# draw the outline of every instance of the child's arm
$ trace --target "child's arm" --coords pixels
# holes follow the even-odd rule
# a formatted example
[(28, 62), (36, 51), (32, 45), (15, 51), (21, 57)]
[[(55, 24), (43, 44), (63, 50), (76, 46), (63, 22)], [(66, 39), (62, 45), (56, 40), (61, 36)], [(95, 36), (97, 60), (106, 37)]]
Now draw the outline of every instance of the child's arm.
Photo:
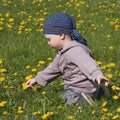
[(94, 59), (90, 56), (91, 55), (87, 53), (89, 52), (87, 52), (82, 48), (76, 48), (74, 53), (71, 54), (71, 58), (74, 63), (75, 64), (79, 67), (82, 72), (91, 80), (96, 81), (99, 85), (102, 81), (105, 85), (108, 85), (109, 81), (103, 74), (101, 70), (100, 69), (100, 68), (96, 63)]
[(40, 85), (45, 87), (47, 84), (54, 80), (61, 75), (61, 71), (60, 73), (58, 62), (59, 64), (59, 56), (57, 55), (51, 64), (48, 65), (43, 71), (39, 72), (37, 76), (36, 76), (32, 79), (29, 80), (25, 83), (29, 86), (27, 87), (32, 87), (33, 85), (37, 83), (40, 84)]

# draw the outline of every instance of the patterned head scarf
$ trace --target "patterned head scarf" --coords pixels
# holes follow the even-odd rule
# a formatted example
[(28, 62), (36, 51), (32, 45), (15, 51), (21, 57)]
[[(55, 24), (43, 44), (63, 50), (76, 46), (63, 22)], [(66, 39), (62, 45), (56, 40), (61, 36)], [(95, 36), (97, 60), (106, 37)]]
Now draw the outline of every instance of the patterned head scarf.
[(87, 46), (87, 42), (80, 33), (76, 31), (76, 25), (75, 21), (73, 17), (65, 13), (56, 13), (54, 14), (53, 14), (46, 19), (44, 23), (43, 32), (45, 34), (64, 34), (62, 33), (66, 34), (64, 33), (69, 34), (71, 34), (72, 39), (78, 41), (78, 42)]

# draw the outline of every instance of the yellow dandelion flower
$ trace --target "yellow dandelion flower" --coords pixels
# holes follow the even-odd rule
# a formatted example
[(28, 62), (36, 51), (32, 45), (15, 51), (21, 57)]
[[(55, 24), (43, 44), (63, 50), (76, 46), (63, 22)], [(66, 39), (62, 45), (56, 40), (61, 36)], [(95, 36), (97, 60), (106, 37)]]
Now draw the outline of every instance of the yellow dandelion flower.
[(39, 61), (39, 64), (45, 64), (45, 61), (41, 61), (43, 60)]
[(18, 114), (22, 114), (24, 112), (22, 108), (23, 107), (18, 107), (18, 111), (17, 112)]
[(111, 87), (113, 89), (111, 90), (116, 90), (116, 86), (115, 85)]
[(21, 34), (22, 32), (23, 31), (18, 31), (18, 34)]
[(108, 117), (112, 117), (114, 115), (112, 113), (108, 112), (107, 115)]
[(113, 63), (110, 63), (109, 66), (111, 67), (113, 67), (117, 64)]
[(21, 110), (22, 109), (21, 105), (19, 108), (18, 106), (18, 110)]
[(109, 22), (109, 23), (111, 26), (115, 24), (115, 22)]
[(45, 114), (43, 114), (41, 118), (43, 119), (43, 120), (48, 118), (50, 116), (54, 114), (53, 112), (48, 112)]
[(80, 20), (80, 23), (84, 23), (84, 20)]
[(35, 112), (33, 112), (33, 115), (38, 115), (42, 113), (39, 111)]
[(21, 2), (25, 2), (25, 0), (21, 0)]
[(86, 31), (82, 31), (83, 35), (85, 32)]
[(26, 83), (22, 83), (22, 86), (24, 90), (27, 89), (28, 89), (28, 87)]
[(96, 61), (97, 64), (100, 65), (103, 63), (100, 61)]
[(113, 97), (114, 101), (115, 100), (119, 99), (119, 96), (115, 95)]
[(104, 115), (99, 119), (102, 120), (106, 120), (106, 117)]
[(105, 64), (104, 66), (99, 67), (102, 69), (106, 69), (106, 68)]
[(68, 115), (70, 116), (67, 116), (67, 120), (73, 120), (73, 116), (72, 115)]
[(82, 16), (79, 14), (78, 13), (77, 18), (80, 18)]
[(6, 19), (4, 18), (0, 18), (1, 21), (4, 21)]
[(113, 46), (109, 46), (109, 49), (112, 50), (113, 50)]
[(0, 102), (0, 107), (4, 107), (6, 105), (7, 101), (4, 101)]
[(25, 111), (21, 110), (18, 110), (17, 113), (19, 114), (21, 114)]
[(44, 21), (46, 19), (42, 18), (39, 18), (40, 21)]
[(113, 3), (111, 6), (112, 6), (113, 8), (117, 5)]
[(21, 31), (24, 29), (24, 26), (19, 26), (18, 30)]
[(105, 21), (108, 21), (109, 19), (110, 18), (105, 18)]
[(43, 114), (41, 117), (43, 120), (47, 119), (48, 115), (47, 114)]
[(16, 72), (12, 74), (15, 76), (17, 76), (17, 72)]
[(46, 91), (44, 91), (40, 94), (44, 94), (42, 95), (46, 94)]
[(91, 16), (94, 16), (94, 13), (91, 13)]
[(47, 113), (49, 116), (54, 114), (52, 113), (54, 112), (47, 112)]
[(4, 28), (0, 27), (0, 31), (4, 30), (2, 29)]
[(95, 114), (96, 112), (96, 110), (94, 110), (93, 109), (92, 114)]
[(118, 30), (120, 27), (119, 25), (115, 25), (114, 28), (116, 30)]
[(44, 30), (42, 28), (40, 29), (35, 30), (38, 32), (42, 32)]
[(9, 86), (10, 89), (14, 88), (14, 86)]
[(26, 69), (29, 69), (30, 67), (30, 65), (28, 65), (27, 64)]
[(11, 29), (14, 27), (10, 24), (7, 24), (7, 27)]
[(9, 4), (5, 3), (4, 2), (3, 6), (7, 6)]
[(6, 13), (5, 16), (8, 17), (10, 16), (10, 13)]
[(30, 32), (32, 31), (32, 28), (25, 28), (25, 31)]
[(29, 75), (24, 78), (27, 80), (34, 78), (33, 77), (33, 75)]
[(42, 14), (46, 15), (49, 13), (45, 12)]
[(49, 57), (49, 58), (46, 59), (49, 61), (51, 61), (53, 59)]
[(116, 25), (118, 22), (119, 24), (119, 19), (117, 17), (115, 20)]
[[(41, 5), (42, 4), (38, 4), (39, 8)], [(38, 12), (38, 14), (39, 14), (39, 13)]]
[(106, 108), (102, 108), (103, 113), (104, 112), (108, 112), (108, 109)]
[(95, 27), (95, 24), (92, 23), (91, 26), (94, 27)]
[(117, 89), (119, 92), (120, 88), (120, 87), (116, 87), (116, 91)]
[(5, 79), (5, 77), (0, 77), (0, 82), (3, 82)]
[(5, 111), (1, 114), (6, 115), (9, 113), (6, 111)]
[(120, 106), (118, 109), (117, 107), (117, 112), (120, 112)]
[(107, 37), (108, 38), (110, 38), (112, 36), (108, 34)]
[(14, 22), (14, 18), (10, 18), (9, 20), (10, 24), (12, 22)]
[(0, 73), (4, 73), (8, 71), (7, 70), (3, 68), (1, 68), (0, 71)]
[(30, 71), (35, 72), (38, 70), (35, 68), (34, 68)]
[(63, 86), (64, 84), (64, 82), (61, 82), (60, 85)]
[(104, 102), (103, 102), (101, 106), (104, 107), (108, 104), (107, 103), (106, 101)]
[(17, 7), (16, 3), (15, 5), (14, 3), (14, 7)]
[(41, 88), (41, 86), (34, 86), (33, 89), (35, 91)]
[(106, 74), (106, 77), (110, 78), (109, 79), (113, 77), (112, 74), (108, 73), (110, 74)]
[(112, 118), (112, 120), (118, 119), (119, 117), (119, 115), (114, 115)]
[(37, 64), (37, 67), (40, 67), (41, 64)]
[(2, 87), (5, 89), (7, 89), (9, 87), (5, 85), (5, 86)]

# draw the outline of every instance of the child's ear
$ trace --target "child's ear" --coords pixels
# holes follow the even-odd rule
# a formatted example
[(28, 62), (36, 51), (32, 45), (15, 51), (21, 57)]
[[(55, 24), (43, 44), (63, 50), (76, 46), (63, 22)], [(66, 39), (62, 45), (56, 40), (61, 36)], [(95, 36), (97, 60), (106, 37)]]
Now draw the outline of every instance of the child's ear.
[(60, 34), (61, 40), (64, 40), (65, 38), (65, 34)]

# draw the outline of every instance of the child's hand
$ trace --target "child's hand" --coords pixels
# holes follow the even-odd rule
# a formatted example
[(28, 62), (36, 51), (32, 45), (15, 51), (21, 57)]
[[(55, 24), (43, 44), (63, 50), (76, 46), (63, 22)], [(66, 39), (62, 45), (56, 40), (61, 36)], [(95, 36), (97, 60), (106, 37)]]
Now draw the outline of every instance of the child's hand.
[(109, 79), (107, 78), (103, 75), (99, 75), (96, 79), (97, 79), (98, 84), (102, 83), (103, 82), (107, 87), (109, 83)]
[(36, 84), (36, 82), (34, 78), (29, 80), (26, 82), (26, 83), (28, 87), (33, 87), (34, 84)]

